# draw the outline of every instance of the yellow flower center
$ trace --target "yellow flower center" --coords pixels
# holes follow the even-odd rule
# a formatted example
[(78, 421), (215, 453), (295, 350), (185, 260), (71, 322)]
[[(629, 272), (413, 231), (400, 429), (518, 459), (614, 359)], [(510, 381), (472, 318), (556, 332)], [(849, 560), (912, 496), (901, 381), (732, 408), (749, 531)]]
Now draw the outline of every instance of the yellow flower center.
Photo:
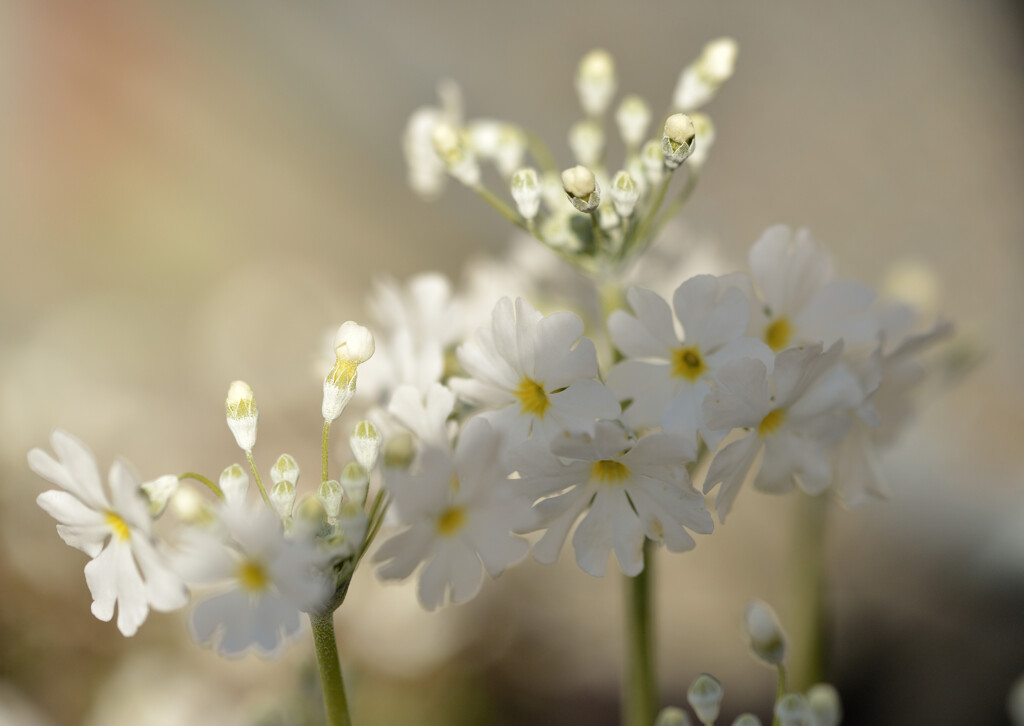
[(605, 459), (597, 461), (593, 463), (591, 471), (591, 481), (603, 484), (614, 484), (621, 483), (629, 477), (629, 470), (625, 465), (617, 461)]
[(762, 420), (758, 427), (758, 433), (762, 436), (773, 433), (780, 428), (785, 420), (785, 413), (783, 409), (774, 409), (767, 414)]
[(446, 537), (450, 537), (457, 533), (465, 525), (466, 519), (465, 509), (456, 505), (445, 510), (438, 519), (436, 527), (439, 534)]
[(262, 563), (251, 559), (246, 559), (238, 566), (237, 577), (243, 589), (253, 592), (261, 592), (266, 589), (269, 584), (270, 579)]
[(780, 317), (767, 326), (764, 333), (764, 339), (767, 344), (773, 351), (777, 352), (785, 348), (790, 341), (794, 333), (793, 326), (786, 317)]
[(708, 370), (697, 346), (677, 348), (672, 353), (672, 375), (686, 380), (692, 383), (696, 381)]
[(112, 530), (115, 537), (122, 541), (129, 539), (130, 535), (130, 531), (128, 526), (124, 520), (118, 515), (110, 510), (105, 513), (106, 523)]
[(543, 386), (529, 378), (524, 376), (516, 392), (516, 394), (521, 406), (521, 413), (532, 415), (542, 418), (550, 405), (550, 402)]

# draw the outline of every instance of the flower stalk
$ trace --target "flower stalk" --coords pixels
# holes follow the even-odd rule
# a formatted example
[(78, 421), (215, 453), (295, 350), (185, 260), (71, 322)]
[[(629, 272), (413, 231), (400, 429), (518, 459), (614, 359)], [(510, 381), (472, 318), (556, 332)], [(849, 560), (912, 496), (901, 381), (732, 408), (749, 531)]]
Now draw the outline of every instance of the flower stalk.
[(797, 590), (804, 613), (800, 620), (804, 625), (804, 633), (793, 640), (798, 650), (795, 661), (794, 686), (803, 691), (812, 685), (823, 681), (827, 668), (828, 644), (827, 609), (825, 594), (825, 542), (828, 499), (823, 496), (800, 496), (797, 508), (796, 538), (794, 560), (796, 564)]
[(623, 726), (649, 726), (654, 723), (657, 711), (657, 689), (654, 659), (652, 603), (653, 577), (652, 569), (654, 548), (650, 539), (644, 541), (644, 569), (636, 576), (626, 578), (626, 672), (623, 691)]
[(352, 722), (348, 708), (348, 703), (338, 654), (333, 621), (333, 611), (317, 614), (309, 614), (314, 638), (315, 648), (323, 695), (327, 726), (351, 726)]

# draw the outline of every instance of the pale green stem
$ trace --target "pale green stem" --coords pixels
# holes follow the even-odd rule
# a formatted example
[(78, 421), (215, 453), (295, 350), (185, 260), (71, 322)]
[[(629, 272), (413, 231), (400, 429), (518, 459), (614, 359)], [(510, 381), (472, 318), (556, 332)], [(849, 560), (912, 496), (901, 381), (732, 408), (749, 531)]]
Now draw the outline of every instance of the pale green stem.
[(338, 653), (333, 622), (333, 611), (316, 615), (310, 614), (311, 623), (323, 695), (327, 726), (352, 726)]
[(626, 666), (622, 709), (624, 726), (650, 726), (654, 723), (657, 707), (657, 689), (654, 660), (652, 604), (653, 570), (653, 541), (645, 539), (644, 548), (644, 568), (636, 577), (626, 578), (626, 623), (627, 627)]
[[(777, 704), (787, 692), (787, 676), (785, 666), (780, 662), (777, 666), (777, 689), (775, 703)], [(773, 707), (773, 726), (779, 726), (780, 720)]]
[(331, 425), (331, 420), (325, 419), (323, 428), (322, 437), (321, 476), (321, 483), (328, 480), (329, 459), (328, 455), (329, 449), (329, 436)]
[(253, 457), (251, 450), (245, 452), (252, 472), (254, 476), (258, 488), (262, 498), (267, 506), (273, 508)]
[(526, 231), (530, 231), (529, 226), (523, 220), (519, 214), (492, 192), (481, 184), (477, 184), (471, 188), (485, 201), (509, 221), (518, 227)]
[(544, 172), (558, 172), (558, 166), (556, 161), (544, 142), (537, 134), (529, 130), (523, 129), (527, 142), (527, 146), (531, 154)]
[(211, 480), (206, 477), (194, 472), (186, 472), (178, 476), (179, 481), (187, 479), (191, 479), (202, 483), (208, 488), (219, 498), (223, 500), (225, 496), (219, 486)]
[(658, 189), (653, 201), (644, 217), (634, 229), (633, 233), (623, 246), (620, 259), (624, 259), (637, 244), (643, 246), (650, 227), (661, 206), (672, 178), (671, 172), (667, 171), (665, 177)]
[(673, 201), (667, 206), (665, 210), (654, 224), (649, 236), (652, 241), (657, 236), (667, 223), (678, 214), (689, 200), (696, 188), (699, 177), (699, 172), (687, 166), (688, 174), (684, 187)]
[(795, 549), (793, 560), (796, 568), (797, 588), (804, 615), (796, 622), (803, 623), (802, 631), (795, 640), (797, 656), (794, 660), (795, 671), (793, 679), (796, 689), (802, 691), (823, 680), (827, 666), (828, 642), (825, 588), (825, 538), (828, 497), (800, 495), (797, 510)]

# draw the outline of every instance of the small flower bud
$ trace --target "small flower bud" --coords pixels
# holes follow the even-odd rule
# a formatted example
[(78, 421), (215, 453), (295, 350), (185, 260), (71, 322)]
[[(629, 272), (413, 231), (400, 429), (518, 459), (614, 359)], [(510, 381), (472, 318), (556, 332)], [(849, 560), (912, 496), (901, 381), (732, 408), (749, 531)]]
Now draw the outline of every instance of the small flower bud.
[(164, 475), (154, 480), (142, 483), (140, 487), (147, 498), (150, 506), (150, 514), (155, 518), (162, 514), (171, 498), (177, 490), (179, 485), (179, 477), (172, 475)]
[(217, 518), (207, 501), (191, 487), (179, 487), (172, 497), (168, 506), (173, 511), (176, 518), (182, 522), (193, 525), (206, 526), (216, 522)]
[(839, 726), (842, 718), (842, 710), (839, 695), (835, 688), (829, 684), (822, 684), (813, 685), (806, 694), (806, 698), (813, 726)]
[(733, 74), (738, 48), (736, 42), (730, 38), (721, 38), (706, 44), (699, 58), (684, 69), (679, 78), (673, 95), (673, 108), (684, 111), (688, 111), (698, 108), (712, 99), (720, 87)]
[(569, 200), (578, 211), (585, 213), (591, 213), (596, 210), (600, 202), (600, 191), (593, 173), (587, 168), (583, 166), (576, 166), (562, 172), (561, 176), (564, 190)]
[(401, 433), (389, 438), (384, 448), (383, 466), (387, 469), (392, 469), (402, 471), (407, 470), (411, 465), (415, 456), (415, 448), (413, 438), (409, 433)]
[(349, 462), (343, 469), (340, 478), (340, 484), (344, 492), (347, 501), (356, 502), (360, 508), (366, 501), (368, 486), (368, 475), (366, 469), (356, 462)]
[(318, 489), (317, 496), (330, 523), (338, 516), (341, 505), (343, 494), (343, 490), (341, 484), (335, 480), (328, 480), (321, 483)]
[(733, 721), (732, 726), (763, 726), (760, 720), (755, 714), (745, 713), (740, 715)]
[(750, 646), (756, 656), (770, 665), (776, 665), (782, 662), (786, 656), (787, 645), (785, 636), (772, 609), (765, 603), (755, 600), (748, 605), (744, 619), (745, 629), (750, 639)]
[(702, 166), (715, 139), (715, 130), (712, 121), (706, 114), (697, 112), (689, 115), (694, 126), (695, 136), (694, 148), (688, 160), (689, 166), (698, 168)]
[(230, 385), (226, 401), (226, 407), (227, 423), (238, 445), (243, 451), (251, 452), (256, 440), (258, 417), (258, 412), (251, 387), (243, 381), (234, 381)]
[(468, 186), (474, 186), (479, 182), (480, 172), (476, 158), (465, 142), (459, 130), (450, 123), (442, 122), (436, 125), (432, 132), (432, 140), (435, 151), (444, 164), (449, 173), (459, 181)]
[(695, 679), (688, 690), (687, 699), (701, 723), (711, 725), (718, 717), (723, 696), (723, 688), (718, 680), (707, 674), (702, 674)]
[(241, 466), (236, 463), (224, 469), (220, 476), (219, 483), (220, 488), (228, 504), (241, 504), (245, 501), (249, 485), (249, 479), (247, 474)]
[(357, 376), (356, 364), (337, 358), (335, 364), (325, 378), (323, 387), (322, 414), (325, 421), (333, 421), (338, 418), (355, 395)]
[(658, 714), (653, 726), (691, 726), (691, 720), (686, 712), (679, 708), (670, 706), (663, 709)]
[(610, 186), (610, 194), (615, 210), (621, 217), (626, 218), (632, 215), (640, 194), (639, 188), (635, 180), (629, 172), (621, 169), (614, 177)]
[(532, 219), (538, 214), (541, 197), (541, 185), (536, 171), (532, 168), (521, 168), (512, 175), (510, 190), (519, 212), (526, 219)]
[(326, 518), (326, 514), (324, 510), (324, 506), (321, 502), (318, 496), (308, 493), (300, 498), (295, 509), (295, 517), (300, 520), (310, 525), (317, 531)]
[(569, 139), (569, 145), (577, 161), (584, 166), (596, 166), (600, 161), (605, 146), (605, 136), (600, 124), (592, 120), (578, 122), (570, 128)]
[(616, 90), (616, 82), (614, 60), (608, 52), (600, 49), (595, 49), (586, 54), (580, 62), (575, 84), (582, 108), (588, 116), (599, 116), (605, 112)]
[(504, 178), (508, 178), (522, 163), (527, 144), (523, 132), (516, 126), (505, 124), (500, 131), (494, 157), (495, 163), (499, 172)]
[(350, 447), (357, 462), (368, 472), (372, 470), (376, 464), (379, 456), (382, 439), (380, 432), (372, 422), (365, 420), (357, 423), (350, 438)]
[(806, 699), (800, 693), (787, 693), (780, 698), (775, 705), (774, 713), (778, 720), (780, 726), (808, 726), (811, 715)]
[(300, 472), (298, 465), (294, 458), (288, 454), (280, 455), (271, 469), (270, 474), (272, 480), (275, 484), (281, 481), (286, 481), (296, 485)]
[(616, 121), (622, 138), (627, 147), (634, 148), (638, 147), (644, 139), (652, 114), (649, 106), (643, 98), (635, 95), (631, 95), (624, 98), (616, 112)]
[(682, 114), (673, 114), (666, 120), (662, 142), (662, 152), (665, 162), (665, 166), (670, 169), (675, 169), (684, 162), (694, 149), (695, 132), (693, 123), (689, 116)]
[(339, 327), (334, 340), (334, 348), (336, 357), (355, 364), (363, 363), (371, 357), (376, 349), (373, 335), (367, 328), (352, 321), (347, 321)]
[(276, 511), (283, 521), (291, 518), (293, 506), (296, 498), (296, 486), (291, 482), (286, 480), (282, 480), (273, 485), (269, 494), (270, 501)]
[(712, 41), (706, 44), (698, 61), (698, 65), (703, 76), (709, 81), (719, 85), (733, 76), (738, 49), (738, 45), (734, 39), (723, 37)]
[(655, 185), (659, 183), (663, 180), (665, 173), (665, 162), (660, 142), (652, 140), (646, 142), (641, 151), (641, 158), (644, 170), (647, 180), (651, 185)]

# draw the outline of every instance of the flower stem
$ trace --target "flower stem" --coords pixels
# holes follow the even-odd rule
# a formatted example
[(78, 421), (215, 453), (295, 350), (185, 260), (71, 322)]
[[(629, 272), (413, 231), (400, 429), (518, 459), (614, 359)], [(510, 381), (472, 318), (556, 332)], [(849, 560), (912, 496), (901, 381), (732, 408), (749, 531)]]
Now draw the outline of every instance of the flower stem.
[(348, 704), (339, 660), (333, 621), (333, 612), (309, 615), (311, 623), (323, 695), (327, 726), (351, 726), (352, 722), (348, 709)]
[(657, 702), (656, 680), (654, 663), (652, 604), (653, 554), (652, 540), (644, 540), (644, 569), (635, 577), (627, 578), (626, 589), (626, 623), (627, 633), (626, 656), (626, 672), (622, 705), (624, 726), (651, 726), (656, 716)]
[(509, 221), (518, 227), (529, 232), (529, 228), (517, 212), (488, 189), (481, 184), (477, 184), (471, 188), (485, 201)]
[(812, 685), (823, 680), (827, 666), (828, 645), (827, 608), (825, 593), (825, 541), (827, 508), (828, 500), (826, 496), (813, 496), (801, 495), (799, 499), (797, 514), (795, 551), (794, 556), (798, 589), (803, 615), (799, 620), (803, 625), (803, 633), (795, 642), (798, 647), (793, 680), (797, 690), (803, 691)]
[(331, 421), (325, 419), (323, 428), (322, 439), (322, 452), (321, 483), (328, 480), (329, 459), (328, 457), (329, 445), (329, 436), (331, 425)]
[[(781, 662), (777, 666), (777, 690), (775, 702), (776, 706), (787, 692), (787, 675), (785, 667)], [(780, 720), (778, 715), (773, 707), (773, 726), (779, 726)]]
[(245, 452), (251, 469), (258, 487), (260, 493), (263, 500), (267, 506), (273, 508), (253, 457), (251, 450)]
[(223, 500), (225, 497), (219, 486), (211, 480), (200, 474), (193, 472), (185, 472), (178, 476), (179, 481), (187, 479), (191, 479), (200, 482), (210, 489), (217, 497)]

